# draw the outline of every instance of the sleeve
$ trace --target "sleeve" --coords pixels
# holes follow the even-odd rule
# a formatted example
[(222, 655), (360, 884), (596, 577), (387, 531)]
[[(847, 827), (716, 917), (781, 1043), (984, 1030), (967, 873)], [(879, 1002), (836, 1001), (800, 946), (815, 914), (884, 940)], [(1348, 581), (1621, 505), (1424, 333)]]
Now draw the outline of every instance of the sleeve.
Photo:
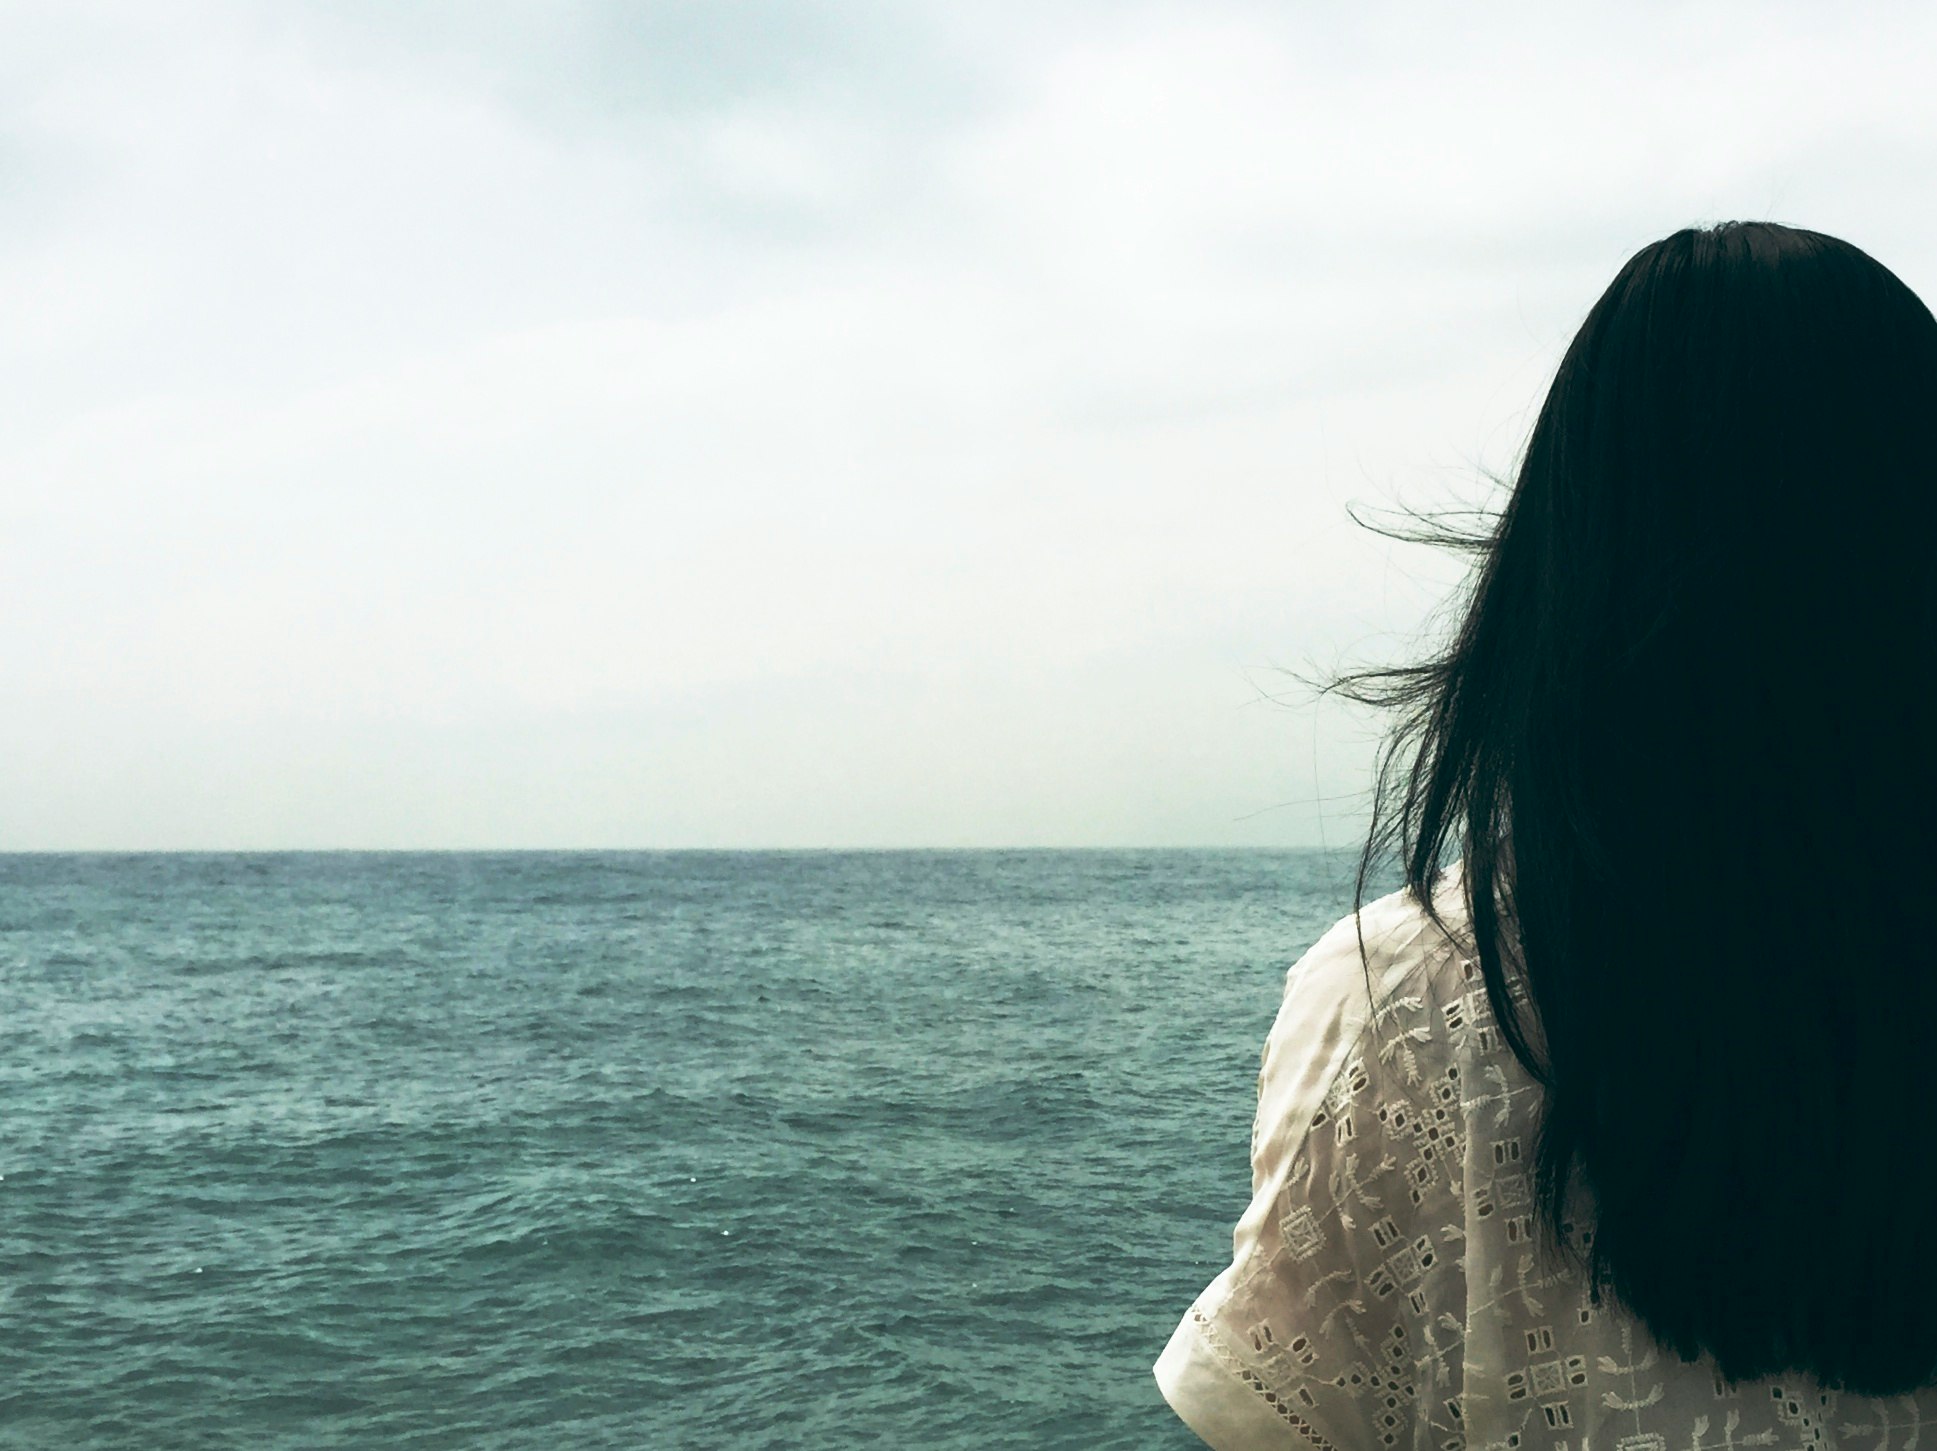
[(1399, 1155), (1386, 1140), (1374, 1079), (1379, 1065), (1365, 1030), (1369, 1020), (1354, 924), (1350, 917), (1327, 933), (1289, 972), (1285, 996), (1262, 1053), (1251, 1152), (1253, 1197), (1234, 1229), (1232, 1261), (1190, 1306), (1153, 1367), (1158, 1386), (1174, 1411), (1213, 1451), (1391, 1451), (1412, 1446), (1411, 1365), (1402, 1281), (1407, 1244), (1394, 1221), (1409, 1204)]

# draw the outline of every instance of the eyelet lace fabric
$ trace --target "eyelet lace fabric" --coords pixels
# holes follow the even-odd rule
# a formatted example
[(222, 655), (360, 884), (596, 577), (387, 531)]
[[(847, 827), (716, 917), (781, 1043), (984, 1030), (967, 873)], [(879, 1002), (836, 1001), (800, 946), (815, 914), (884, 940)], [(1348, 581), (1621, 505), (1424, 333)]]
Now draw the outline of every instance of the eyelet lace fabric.
[[(1262, 1053), (1251, 1147), (1252, 1198), (1233, 1231), (1233, 1260), (1188, 1308), (1153, 1369), (1163, 1396), (1214, 1451), (1736, 1451), (1740, 1449), (1916, 1451), (1925, 1414), (1937, 1420), (1937, 1391), (1880, 1399), (1848, 1395), (1794, 1377), (1727, 1389), (1706, 1356), (1691, 1364), (1660, 1348), (1610, 1300), (1595, 1308), (1577, 1270), (1547, 1268), (1535, 1245), (1531, 1159), (1538, 1092), (1499, 1032), (1471, 946), (1441, 932), (1403, 892), (1367, 904), (1361, 916), (1378, 1011), (1369, 1011), (1353, 919), (1333, 926), (1288, 972), (1284, 998)], [(1435, 904), (1456, 935), (1464, 914), (1458, 865), (1435, 891)], [(1592, 1231), (1562, 1227), (1586, 1248)]]

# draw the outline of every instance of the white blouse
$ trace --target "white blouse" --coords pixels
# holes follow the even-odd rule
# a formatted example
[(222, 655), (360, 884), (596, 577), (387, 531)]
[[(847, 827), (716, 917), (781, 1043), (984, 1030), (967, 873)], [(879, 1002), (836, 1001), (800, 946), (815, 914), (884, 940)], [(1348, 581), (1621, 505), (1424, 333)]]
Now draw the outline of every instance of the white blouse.
[[(1234, 1229), (1232, 1261), (1190, 1306), (1153, 1367), (1163, 1397), (1214, 1451), (1392, 1451), (1726, 1451), (1749, 1446), (1831, 1451), (1847, 1436), (1873, 1451), (1916, 1451), (1924, 1408), (1937, 1420), (1937, 1390), (1880, 1400), (1825, 1390), (1796, 1375), (1725, 1390), (1709, 1357), (1684, 1364), (1607, 1298), (1595, 1309), (1579, 1270), (1548, 1271), (1537, 1253), (1533, 1212), (1533, 1118), (1540, 1092), (1498, 1030), (1472, 948), (1459, 863), (1435, 883), (1435, 907), (1463, 941), (1443, 935), (1404, 890), (1367, 904), (1360, 916), (1379, 1014), (1370, 1014), (1353, 918), (1339, 921), (1289, 970), (1282, 1004), (1263, 1050), (1251, 1147), (1253, 1198)], [(1513, 1000), (1524, 1009), (1525, 987), (1512, 981)]]

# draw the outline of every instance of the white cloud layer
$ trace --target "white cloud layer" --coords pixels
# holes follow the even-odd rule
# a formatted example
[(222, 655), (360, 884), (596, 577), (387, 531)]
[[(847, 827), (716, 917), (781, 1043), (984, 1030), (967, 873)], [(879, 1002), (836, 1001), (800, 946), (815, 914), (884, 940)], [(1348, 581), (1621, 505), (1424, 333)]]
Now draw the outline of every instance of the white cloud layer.
[(1931, 203), (1903, 179), (1929, 174), (1937, 112), (1919, 73), (1937, 18), (1896, 6), (1350, 7), (1187, 5), (0, 5), (0, 581), (10, 628), (0, 635), (0, 848), (1350, 843), (1378, 723), (1333, 705), (1270, 706), (1271, 670), (1406, 655), (1462, 565), (1358, 530), (1344, 509), (1483, 499), (1478, 466), (1507, 470), (1572, 329), (1629, 254), (1680, 225), (1763, 216), (1848, 236), (1932, 296)]

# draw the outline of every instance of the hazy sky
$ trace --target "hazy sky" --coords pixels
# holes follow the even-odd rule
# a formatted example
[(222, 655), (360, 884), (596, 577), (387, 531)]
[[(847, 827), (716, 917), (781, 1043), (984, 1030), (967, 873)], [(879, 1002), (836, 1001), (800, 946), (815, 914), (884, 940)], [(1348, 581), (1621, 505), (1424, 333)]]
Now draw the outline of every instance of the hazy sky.
[(1627, 256), (1682, 225), (1761, 217), (1844, 235), (1937, 299), (1936, 10), (1900, 4), (1093, 4), (815, 0), (0, 3), (0, 849), (1351, 844), (1381, 722), (1274, 674), (1413, 657), (1464, 562), (1378, 538), (1346, 515), (1493, 498), (1478, 469), (1509, 470), (1566, 341)]

